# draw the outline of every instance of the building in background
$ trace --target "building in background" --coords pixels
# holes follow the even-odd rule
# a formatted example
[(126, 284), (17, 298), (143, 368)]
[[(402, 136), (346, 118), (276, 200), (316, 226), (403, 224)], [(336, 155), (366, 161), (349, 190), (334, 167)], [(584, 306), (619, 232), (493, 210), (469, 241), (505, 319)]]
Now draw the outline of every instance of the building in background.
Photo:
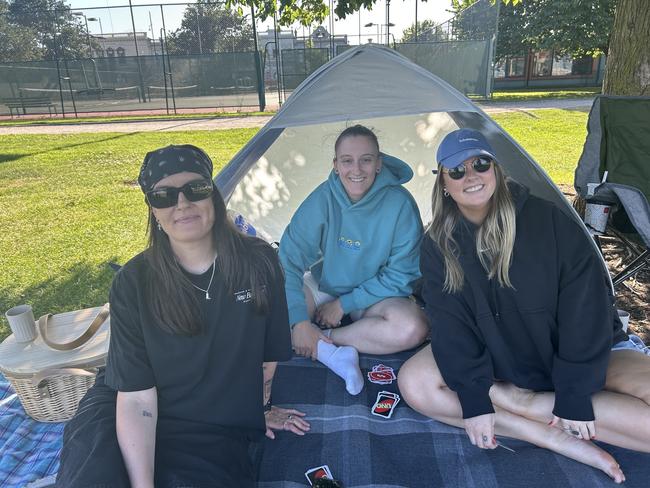
[(495, 63), (494, 74), (494, 89), (501, 89), (535, 87), (601, 86), (604, 77), (605, 65), (605, 56), (574, 58), (570, 56), (556, 56), (552, 50), (540, 50), (538, 51), (531, 51), (526, 55), (510, 57)]
[(133, 32), (128, 32), (124, 33), (105, 33), (100, 36), (93, 36), (98, 46), (95, 50), (96, 57), (113, 57), (136, 56), (136, 42), (139, 55), (143, 56), (156, 55), (161, 54), (160, 42), (149, 38), (147, 32), (135, 32), (135, 38)]

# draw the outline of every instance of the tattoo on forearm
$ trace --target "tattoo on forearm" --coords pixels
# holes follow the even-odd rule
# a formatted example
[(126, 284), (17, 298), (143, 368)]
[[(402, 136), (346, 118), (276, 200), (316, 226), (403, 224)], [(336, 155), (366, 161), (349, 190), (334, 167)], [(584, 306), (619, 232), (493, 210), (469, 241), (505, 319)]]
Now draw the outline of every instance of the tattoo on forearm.
[(153, 416), (151, 412), (144, 410), (142, 412), (142, 416), (147, 417), (148, 417), (152, 418)]

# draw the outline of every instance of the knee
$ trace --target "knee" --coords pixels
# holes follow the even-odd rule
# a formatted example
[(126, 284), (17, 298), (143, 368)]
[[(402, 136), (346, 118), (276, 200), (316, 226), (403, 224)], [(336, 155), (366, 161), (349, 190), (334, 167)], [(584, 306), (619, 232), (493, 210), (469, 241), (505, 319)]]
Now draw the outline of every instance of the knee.
[(417, 313), (410, 314), (399, 317), (395, 317), (394, 322), (396, 325), (396, 343), (400, 348), (400, 350), (407, 350), (415, 347), (423, 343), (429, 334), (429, 330), (428, 323), (424, 314), (418, 308)]
[(400, 393), (407, 404), (417, 411), (429, 416), (432, 408), (435, 406), (438, 393), (442, 393), (443, 384), (429, 374), (412, 361), (408, 361), (399, 369), (397, 380)]
[(410, 406), (416, 410), (419, 410), (416, 405), (422, 404), (422, 382), (421, 373), (412, 363), (412, 361), (407, 361), (400, 369), (397, 376), (397, 379), (399, 391), (403, 398)]

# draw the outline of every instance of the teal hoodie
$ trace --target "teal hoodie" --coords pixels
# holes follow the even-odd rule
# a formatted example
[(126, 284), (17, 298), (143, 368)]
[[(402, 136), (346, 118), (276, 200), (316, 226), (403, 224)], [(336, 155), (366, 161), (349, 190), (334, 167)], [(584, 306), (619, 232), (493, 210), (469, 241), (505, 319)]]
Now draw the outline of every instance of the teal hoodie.
[(285, 271), (287, 300), (291, 325), (309, 319), (303, 291), (303, 274), (310, 269), (321, 291), (339, 297), (344, 313), (366, 308), (388, 297), (406, 297), (412, 293), (412, 284), (419, 276), (419, 246), (422, 234), (422, 224), (416, 202), (408, 191), (400, 185), (409, 181), (413, 175), (411, 168), (398, 158), (382, 154), (382, 169), (367, 194), (356, 203), (351, 202), (338, 176), (332, 171), (327, 180), (316, 188), (298, 208), (282, 237), (280, 245), (280, 259)]

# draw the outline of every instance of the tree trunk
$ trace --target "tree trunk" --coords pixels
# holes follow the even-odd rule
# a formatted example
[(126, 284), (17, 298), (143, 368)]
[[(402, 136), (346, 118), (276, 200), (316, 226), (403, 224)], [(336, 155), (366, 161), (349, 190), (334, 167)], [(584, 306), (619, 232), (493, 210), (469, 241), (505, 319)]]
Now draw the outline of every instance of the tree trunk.
[(613, 28), (610, 42), (603, 88), (603, 93), (614, 95), (643, 95), (650, 96), (650, 11), (647, 0), (618, 0)]

